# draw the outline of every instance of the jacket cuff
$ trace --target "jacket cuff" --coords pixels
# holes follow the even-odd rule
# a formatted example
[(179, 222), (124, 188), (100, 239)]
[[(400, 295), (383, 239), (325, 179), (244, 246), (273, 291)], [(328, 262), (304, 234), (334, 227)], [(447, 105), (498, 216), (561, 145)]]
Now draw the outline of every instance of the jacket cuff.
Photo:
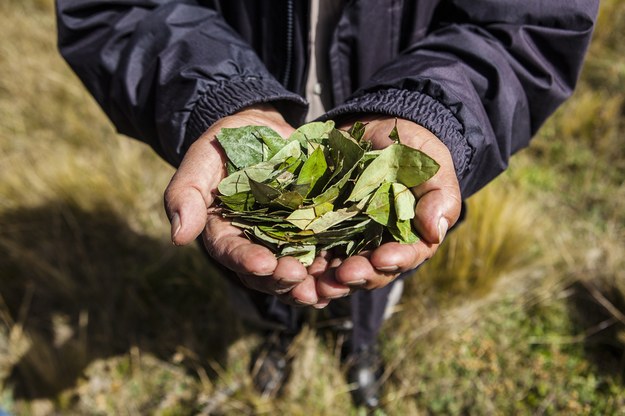
[(208, 129), (213, 123), (222, 118), (233, 114), (247, 107), (257, 104), (272, 103), (288, 122), (295, 124), (304, 117), (307, 110), (307, 103), (302, 97), (287, 90), (277, 81), (270, 79), (262, 79), (255, 77), (246, 77), (238, 79), (220, 83), (206, 90), (196, 103), (187, 121), (184, 141), (182, 145), (183, 149), (178, 149), (180, 154), (184, 154), (190, 145)]
[(323, 116), (324, 119), (333, 119), (345, 114), (370, 113), (378, 113), (405, 119), (412, 121), (428, 129), (446, 145), (451, 154), (457, 177), (461, 178), (465, 175), (469, 165), (473, 151), (465, 137), (462, 125), (451, 110), (438, 101), (426, 94), (416, 91), (390, 88), (371, 92), (368, 92), (352, 97)]

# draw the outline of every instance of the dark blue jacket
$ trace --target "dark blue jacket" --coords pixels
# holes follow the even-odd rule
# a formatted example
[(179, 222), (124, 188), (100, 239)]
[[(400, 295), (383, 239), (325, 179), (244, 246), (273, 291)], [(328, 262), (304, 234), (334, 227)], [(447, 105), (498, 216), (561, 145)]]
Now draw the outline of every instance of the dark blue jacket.
[[(574, 88), (591, 35), (598, 8), (597, 0), (348, 0), (329, 47), (334, 106), (325, 117), (333, 118), (356, 113), (382, 113), (415, 121), (435, 133), (450, 149), (464, 198), (475, 192), (505, 169), (511, 154), (527, 145), (532, 135)], [(177, 166), (189, 145), (215, 121), (249, 105), (271, 101), (294, 126), (302, 123), (307, 108), (303, 95), (308, 61), (308, 1), (294, 0), (57, 0), (59, 49), (120, 132), (147, 142), (170, 163)]]

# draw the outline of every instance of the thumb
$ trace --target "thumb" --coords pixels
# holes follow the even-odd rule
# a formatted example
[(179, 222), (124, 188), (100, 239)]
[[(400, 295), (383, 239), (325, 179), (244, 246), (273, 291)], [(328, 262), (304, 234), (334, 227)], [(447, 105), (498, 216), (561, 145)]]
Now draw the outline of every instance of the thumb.
[(171, 223), (171, 234), (172, 242), (177, 245), (184, 245), (193, 242), (204, 229), (207, 221), (207, 210), (213, 202), (213, 193), (224, 174), (224, 168), (222, 152), (216, 142), (206, 135), (196, 141), (188, 150), (180, 166), (166, 189), (164, 197), (165, 208)]

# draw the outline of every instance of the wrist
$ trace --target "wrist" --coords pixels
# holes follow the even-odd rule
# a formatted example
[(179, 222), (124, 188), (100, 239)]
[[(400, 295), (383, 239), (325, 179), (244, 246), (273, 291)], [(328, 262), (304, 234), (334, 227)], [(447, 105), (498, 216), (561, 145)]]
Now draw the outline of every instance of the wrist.
[(232, 117), (243, 118), (251, 120), (256, 120), (262, 124), (272, 123), (279, 124), (288, 124), (281, 113), (275, 109), (273, 105), (269, 103), (263, 103), (259, 104), (255, 104), (244, 108), (229, 116), (224, 118)]
[(365, 134), (364, 138), (372, 142), (374, 148), (384, 148), (393, 142), (389, 137), (393, 129), (397, 127), (400, 139), (406, 144), (418, 147), (418, 142), (434, 138), (438, 141), (439, 139), (429, 130), (421, 125), (410, 120), (383, 114), (365, 113), (350, 116), (349, 120), (343, 119), (342, 121), (341, 128), (348, 129), (357, 121), (359, 121), (366, 124)]
[(221, 118), (214, 123), (202, 134), (201, 139), (214, 140), (218, 132), (224, 128), (237, 128), (251, 125), (268, 127), (274, 130), (283, 137), (288, 137), (292, 132), (295, 129), (287, 123), (281, 113), (274, 108), (271, 104), (257, 104), (246, 107), (230, 115)]

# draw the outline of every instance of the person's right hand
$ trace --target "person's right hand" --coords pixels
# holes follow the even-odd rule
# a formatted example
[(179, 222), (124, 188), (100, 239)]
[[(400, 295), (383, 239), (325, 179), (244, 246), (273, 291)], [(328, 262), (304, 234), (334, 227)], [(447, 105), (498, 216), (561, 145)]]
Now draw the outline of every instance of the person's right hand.
[(269, 126), (284, 137), (289, 137), (294, 130), (277, 111), (268, 106), (253, 106), (219, 120), (191, 145), (177, 171), (174, 175), (165, 192), (165, 208), (171, 223), (172, 242), (177, 245), (185, 245), (191, 243), (201, 234), (207, 251), (215, 260), (237, 274), (242, 283), (252, 289), (278, 296), (282, 301), (292, 304), (319, 306), (315, 286), (315, 280), (298, 260), (292, 257), (277, 258), (267, 247), (253, 243), (244, 236), (241, 229), (233, 226), (217, 212), (213, 206), (215, 192), (218, 184), (226, 175), (225, 167), (226, 157), (215, 136), (223, 128), (233, 128), (251, 125)]
[[(424, 183), (411, 189), (417, 201), (413, 226), (421, 238), (415, 244), (403, 244), (396, 242), (387, 242), (374, 249), (346, 258), (333, 258), (331, 253), (317, 257), (308, 270), (310, 274), (317, 277), (317, 293), (320, 305), (324, 300), (333, 299), (350, 294), (353, 290), (360, 289), (372, 290), (386, 286), (402, 273), (413, 270), (436, 253), (449, 228), (453, 226), (459, 218), (462, 205), (460, 188), (450, 152), (443, 142), (427, 129), (411, 121), (377, 114), (366, 116), (360, 114), (360, 119), (368, 123), (364, 138), (370, 141), (374, 149), (383, 149), (393, 143), (389, 135), (393, 128), (397, 128), (403, 144), (419, 149), (437, 161), (441, 168), (434, 176)], [(342, 126), (346, 130), (350, 126)]]

